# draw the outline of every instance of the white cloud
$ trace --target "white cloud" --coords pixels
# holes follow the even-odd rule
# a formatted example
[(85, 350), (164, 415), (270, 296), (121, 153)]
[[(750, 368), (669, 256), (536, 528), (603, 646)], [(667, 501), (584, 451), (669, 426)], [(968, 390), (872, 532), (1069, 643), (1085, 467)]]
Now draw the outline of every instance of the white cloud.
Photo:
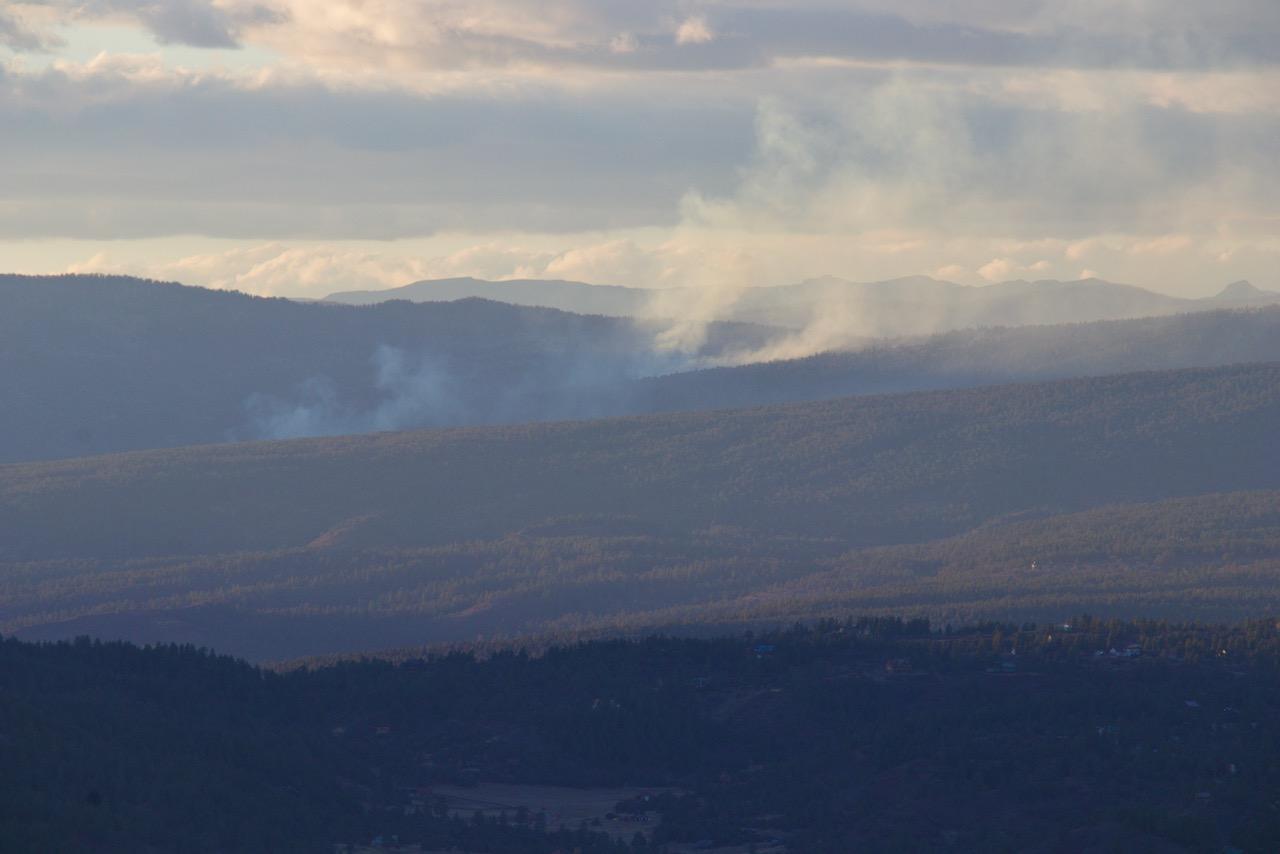
[(675, 38), (678, 45), (705, 44), (714, 40), (715, 34), (704, 16), (693, 16), (684, 20), (677, 28)]
[(977, 270), (978, 274), (984, 279), (991, 282), (998, 282), (1008, 280), (1018, 265), (1013, 260), (1006, 258), (997, 258), (990, 261)]
[(1127, 248), (1131, 254), (1137, 255), (1160, 254), (1165, 255), (1182, 251), (1192, 246), (1194, 241), (1189, 235), (1181, 234), (1163, 235), (1152, 239), (1139, 241), (1134, 243)]
[[(145, 30), (160, 44), (177, 44), (203, 48), (236, 48), (245, 28), (282, 25), (287, 19), (285, 10), (272, 2), (253, 0), (88, 0), (16, 0), (0, 11), (0, 40), (19, 50), (38, 50), (58, 41), (55, 33), (59, 28), (84, 23), (131, 23)], [(35, 25), (22, 24), (27, 36), (6, 39), (6, 21), (23, 23), (29, 17)]]
[(638, 41), (633, 34), (624, 32), (617, 35), (612, 38), (609, 43), (610, 50), (614, 53), (619, 54), (627, 54), (634, 53), (639, 47)]
[(209, 254), (188, 256), (171, 261), (152, 264), (130, 264), (114, 262), (109, 255), (102, 253), (69, 267), (67, 272), (124, 273), (267, 296), (279, 295), (320, 297), (339, 290), (380, 289), (402, 285), (426, 277), (427, 267), (416, 260), (331, 248), (298, 248), (274, 243)]

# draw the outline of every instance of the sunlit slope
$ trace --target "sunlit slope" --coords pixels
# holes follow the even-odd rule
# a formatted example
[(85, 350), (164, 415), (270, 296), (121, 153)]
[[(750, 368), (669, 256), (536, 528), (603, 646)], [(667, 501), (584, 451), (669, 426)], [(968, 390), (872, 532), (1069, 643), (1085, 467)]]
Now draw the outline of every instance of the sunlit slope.
[(5, 560), (207, 553), (303, 546), (317, 540), (350, 547), (430, 545), (499, 536), (553, 519), (587, 515), (623, 518), (646, 529), (682, 531), (723, 524), (765, 533), (830, 537), (858, 547), (949, 536), (1005, 514), (1066, 512), (1103, 504), (1215, 492), (1280, 487), (1280, 365), (1270, 364), (841, 400), (761, 409), (595, 421), (189, 448), (0, 468), (0, 554)]

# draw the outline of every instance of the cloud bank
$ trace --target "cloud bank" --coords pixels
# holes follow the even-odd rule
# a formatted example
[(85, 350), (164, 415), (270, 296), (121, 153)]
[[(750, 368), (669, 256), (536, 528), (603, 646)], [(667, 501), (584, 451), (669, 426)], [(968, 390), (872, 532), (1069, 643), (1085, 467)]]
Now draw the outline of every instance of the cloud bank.
[[(974, 285), (1007, 277), (1078, 277), (1084, 270), (1182, 293), (1204, 293), (1240, 277), (1278, 288), (1276, 226), (1280, 219), (1280, 6), (1270, 0), (1081, 0), (1017, 3), (836, 0), (676, 2), (460, 0), (43, 0), (6, 4), (0, 12), (0, 247), (20, 248), (30, 270), (125, 269), (255, 292), (317, 296), (338, 289), (395, 285), (432, 275), (545, 276), (653, 286), (696, 284), (713, 306), (746, 287), (830, 273), (863, 280), (928, 272)], [(110, 32), (143, 33), (156, 47), (146, 55), (112, 49)], [(104, 33), (95, 56), (71, 56), (61, 46), (84, 32)], [(203, 48), (210, 59), (193, 68), (179, 49)]]

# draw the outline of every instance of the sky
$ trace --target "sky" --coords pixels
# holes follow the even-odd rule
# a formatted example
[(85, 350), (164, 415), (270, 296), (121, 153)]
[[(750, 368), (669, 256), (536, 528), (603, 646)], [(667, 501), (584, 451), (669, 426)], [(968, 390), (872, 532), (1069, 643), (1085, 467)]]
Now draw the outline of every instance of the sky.
[(1104, 277), (1182, 296), (1207, 296), (1238, 279), (1280, 291), (1280, 2), (1267, 0), (653, 0), (0, 0), (0, 270), (32, 273), (121, 272), (269, 295), (308, 296), (450, 276), (560, 278), (651, 287), (696, 286), (710, 290), (788, 283), (823, 274), (868, 281), (923, 273), (973, 286), (1012, 279)]

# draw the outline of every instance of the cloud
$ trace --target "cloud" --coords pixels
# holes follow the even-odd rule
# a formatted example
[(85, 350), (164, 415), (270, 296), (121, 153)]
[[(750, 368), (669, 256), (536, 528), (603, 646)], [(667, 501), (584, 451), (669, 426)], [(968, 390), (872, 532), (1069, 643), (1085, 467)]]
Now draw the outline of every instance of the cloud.
[(634, 34), (628, 33), (620, 33), (612, 38), (609, 43), (609, 47), (612, 52), (618, 54), (628, 54), (633, 53), (639, 48), (639, 44)]
[[(38, 0), (26, 2), (18, 1), (14, 6), (39, 18), (47, 30), (87, 23), (110, 23), (131, 22), (146, 31), (161, 44), (175, 44), (204, 48), (234, 48), (240, 46), (240, 37), (246, 28), (283, 25), (288, 19), (287, 10), (277, 4), (250, 0)], [(7, 39), (6, 22), (16, 19), (13, 13), (0, 9), (0, 38), (16, 50), (38, 50), (44, 48), (46, 40), (28, 32), (27, 38)]]
[[(108, 52), (88, 61), (61, 55), (0, 62), (0, 242), (83, 240), (80, 259), (127, 240), (242, 240), (241, 255), (169, 273), (270, 294), (381, 286), (427, 275), (552, 276), (628, 284), (697, 286), (701, 295), (690, 316), (716, 310), (747, 287), (833, 273), (864, 281), (930, 270), (974, 284), (993, 276), (1071, 276), (1085, 266), (1111, 277), (1192, 290), (1219, 276), (1269, 281), (1280, 184), (1273, 142), (1280, 134), (1280, 9), (1274, 0), (1076, 0), (1071, 3), (902, 0), (720, 0), (716, 3), (529, 0), (48, 0), (3, 5), (0, 38), (27, 45), (86, 24), (133, 27), (169, 44), (252, 47), (232, 72), (212, 60), (197, 71), (181, 65), (190, 52), (163, 46), (142, 57)], [(224, 252), (174, 253), (151, 267)]]
[(999, 258), (992, 260), (978, 269), (978, 274), (987, 281), (996, 282), (1007, 280), (1016, 268), (1016, 262), (1006, 258)]
[(164, 0), (157, 2), (117, 5), (135, 6), (139, 21), (162, 43), (173, 43), (208, 48), (238, 47), (238, 32), (242, 23), (249, 21), (256, 23), (268, 20), (275, 20), (275, 16), (262, 7), (249, 7), (246, 15), (237, 16), (205, 0)]
[(630, 240), (615, 240), (587, 247), (571, 249), (556, 255), (538, 269), (530, 265), (525, 268), (529, 273), (549, 277), (604, 283), (616, 281), (618, 277), (627, 282), (644, 282), (656, 285), (661, 284), (664, 277), (663, 265), (660, 253), (645, 250)]
[[(274, 7), (287, 17), (288, 25), (258, 27), (253, 34), (264, 43), (302, 59), (401, 68), (464, 68), (514, 66), (711, 70), (766, 68), (785, 60), (838, 58), (867, 62), (940, 63), (961, 66), (1092, 68), (1123, 67), (1166, 69), (1274, 65), (1280, 58), (1274, 38), (1280, 24), (1271, 0), (1207, 4), (1196, 0), (1048, 3), (997, 4), (974, 0), (958, 3), (802, 0), (790, 3), (723, 0), (715, 4), (716, 30), (702, 13), (690, 14), (685, 3), (665, 0), (650, 3), (504, 0), (328, 0), (276, 0)], [(703, 46), (699, 51), (680, 50), (690, 45)], [(717, 39), (717, 31), (733, 35)]]
[(257, 246), (231, 249), (224, 252), (188, 256), (165, 262), (133, 264), (115, 262), (107, 253), (100, 253), (85, 261), (70, 265), (67, 273), (120, 273), (268, 296), (280, 295), (321, 297), (340, 290), (380, 289), (398, 286), (427, 277), (429, 270), (421, 261), (329, 247), (291, 247), (279, 244), (267, 244)]
[(1131, 245), (1128, 249), (1130, 253), (1136, 255), (1159, 254), (1169, 254), (1184, 250), (1192, 246), (1193, 240), (1190, 236), (1183, 234), (1164, 235), (1148, 240), (1142, 240)]
[(647, 94), (569, 93), (543, 84), (512, 92), (424, 95), (398, 89), (346, 89), (313, 79), (175, 70), (152, 58), (111, 58), (26, 72), (9, 65), (0, 78), (0, 237), (130, 238), (182, 233), (246, 239), (397, 238), (454, 230), (571, 231), (673, 224), (681, 196), (694, 184), (727, 189), (750, 146), (751, 105), (704, 101), (699, 95), (657, 102)]
[(1140, 68), (1171, 69), (1268, 66), (1280, 63), (1280, 15), (1273, 0), (1240, 0), (1210, 4), (1197, 0), (1153, 0), (993, 3), (980, 0), (943, 4), (921, 0), (798, 0), (788, 3), (753, 0), (721, 0), (713, 5), (715, 29), (704, 12), (691, 12), (685, 0), (655, 0), (649, 3), (565, 0), (327, 0), (45, 0), (14, 5), (42, 10), (52, 26), (89, 22), (131, 20), (161, 41), (216, 48), (248, 43), (270, 48), (311, 66), (371, 69), (590, 68), (716, 71), (769, 68), (784, 61), (845, 59), (859, 62), (941, 64), (968, 67)]
[(1041, 260), (1024, 265), (1015, 260), (1008, 258), (996, 258), (983, 265), (976, 271), (980, 277), (990, 282), (1001, 282), (1009, 280), (1015, 276), (1046, 273), (1052, 269), (1052, 265), (1046, 260)]
[(52, 45), (53, 41), (51, 37), (32, 28), (16, 11), (0, 7), (0, 45), (15, 51), (47, 51)]
[(675, 38), (677, 45), (704, 44), (714, 41), (715, 35), (704, 16), (693, 16), (684, 20), (676, 30)]

